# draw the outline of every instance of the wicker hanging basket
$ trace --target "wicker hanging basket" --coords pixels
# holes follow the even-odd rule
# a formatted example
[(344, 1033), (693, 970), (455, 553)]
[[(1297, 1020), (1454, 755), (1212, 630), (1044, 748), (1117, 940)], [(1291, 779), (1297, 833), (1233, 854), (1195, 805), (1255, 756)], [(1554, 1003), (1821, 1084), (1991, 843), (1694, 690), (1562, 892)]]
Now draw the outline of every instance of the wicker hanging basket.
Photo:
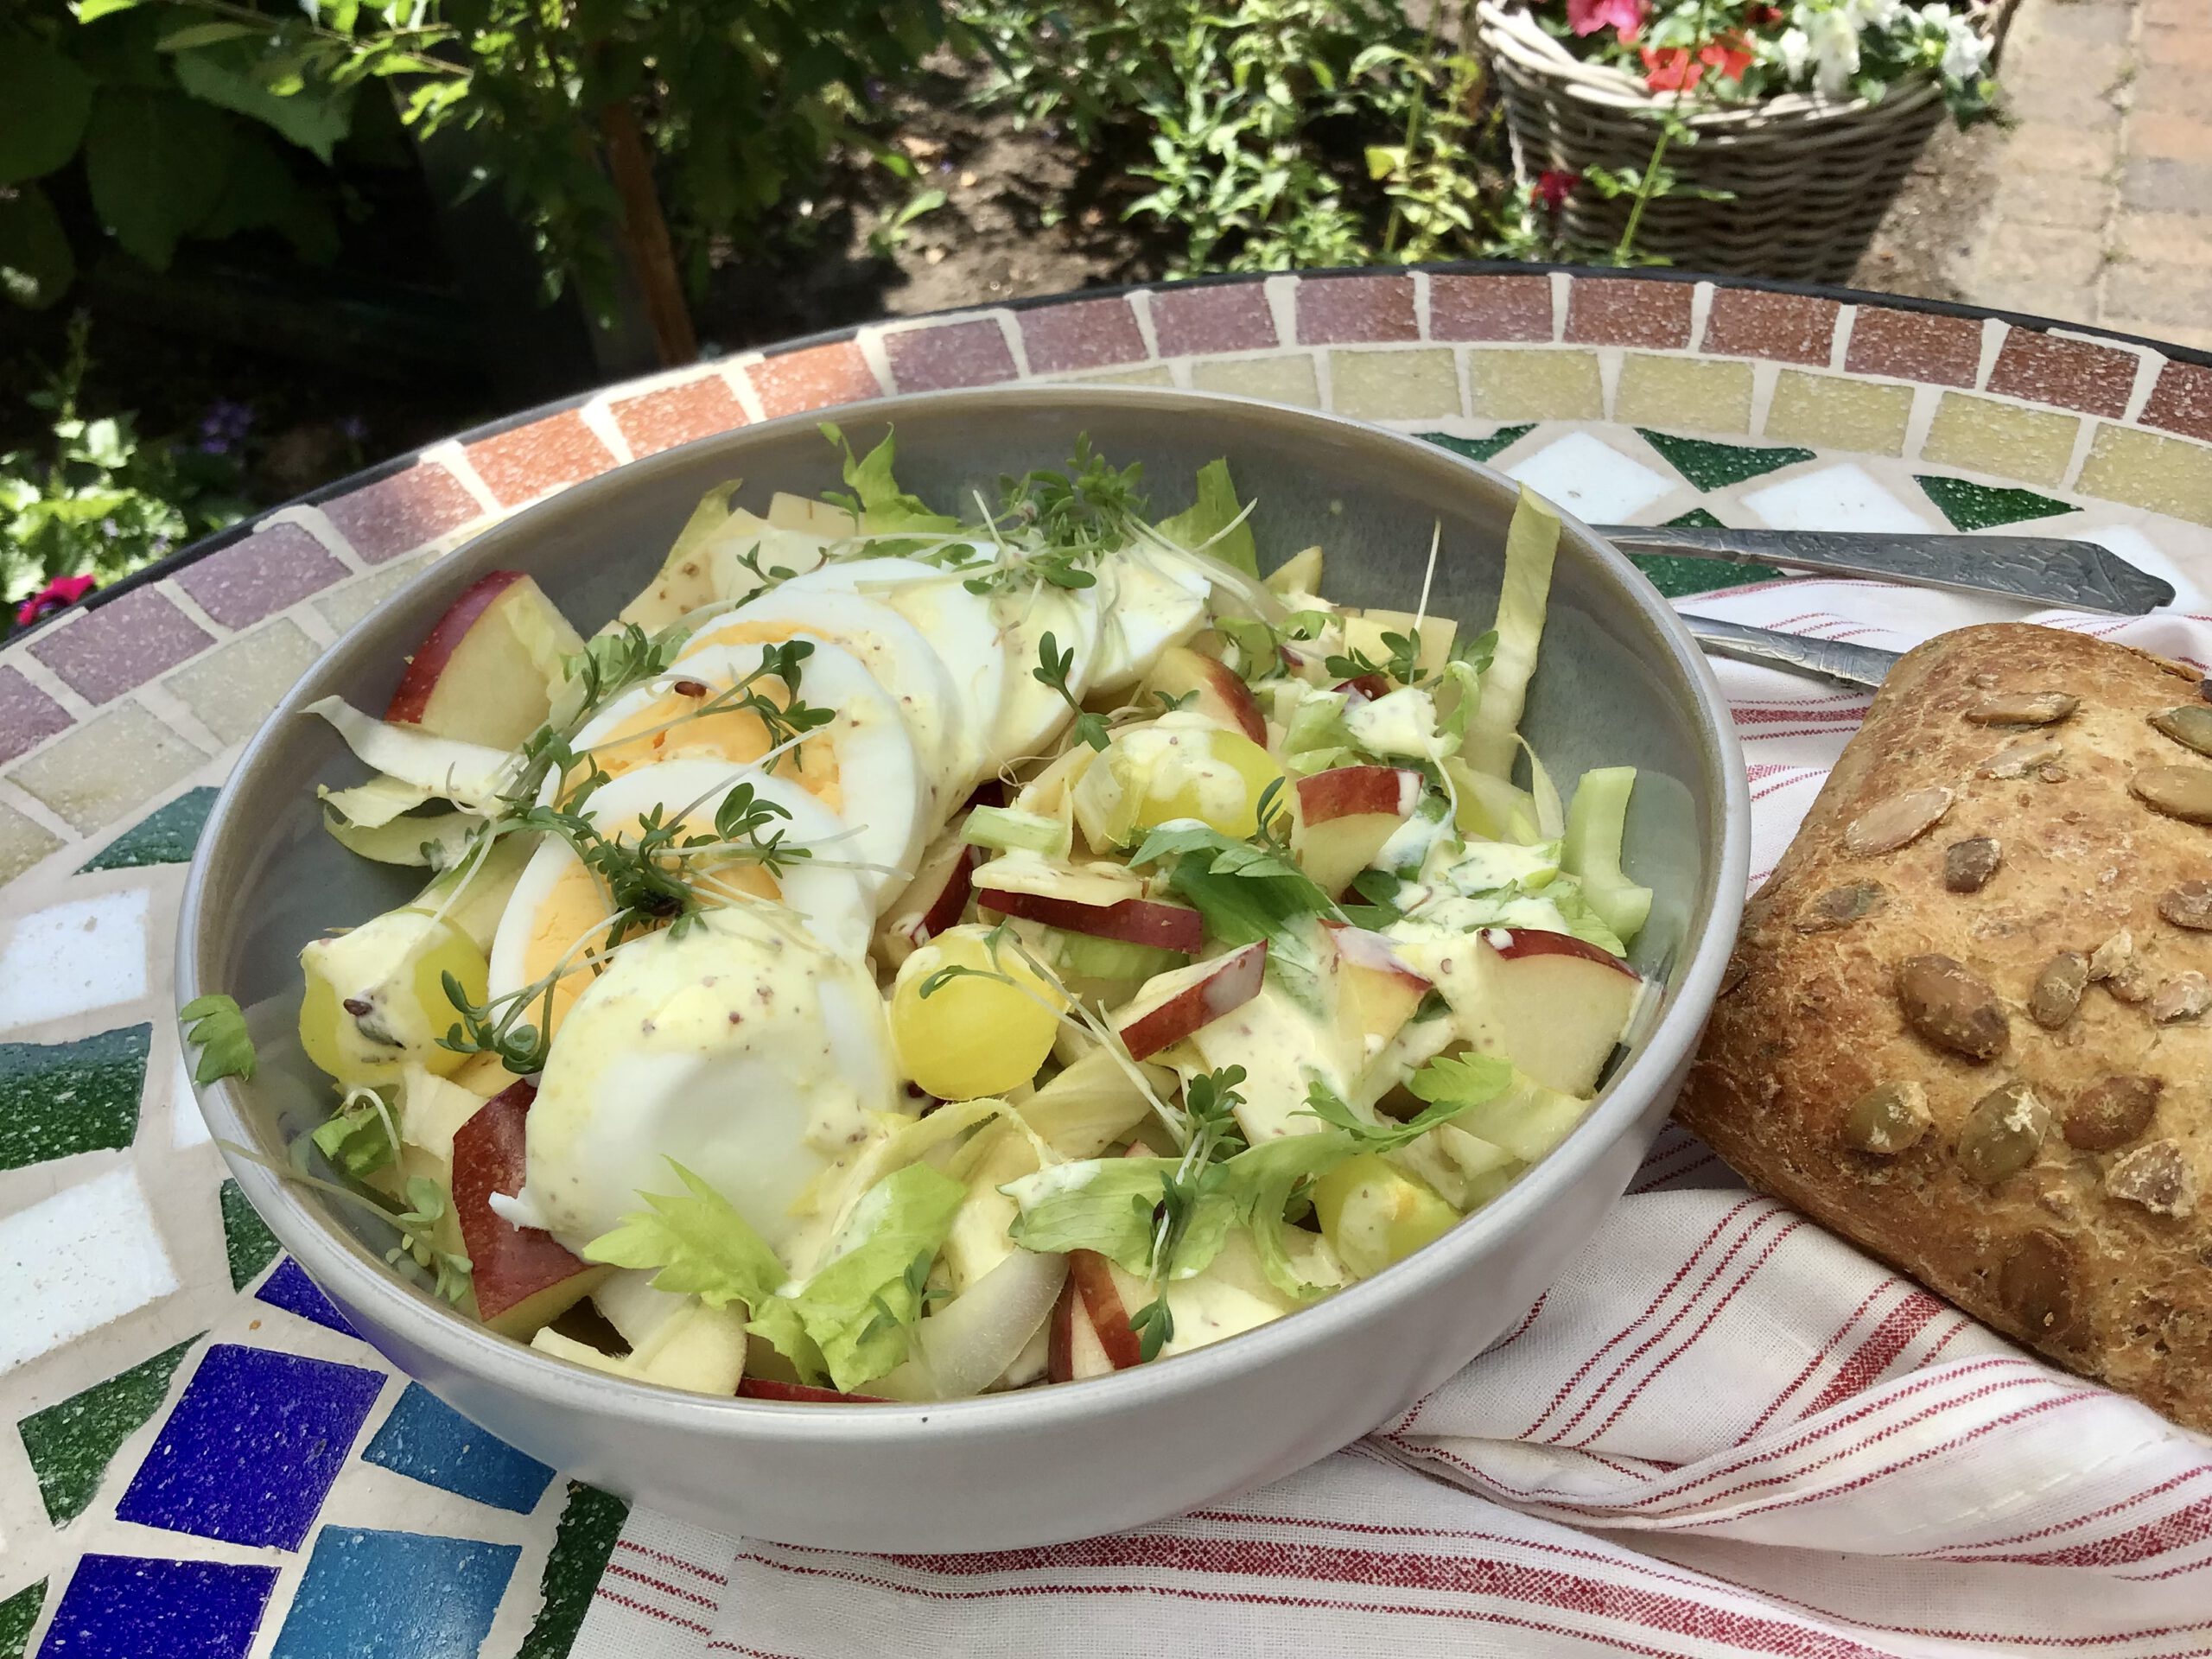
[[(1945, 109), (1936, 82), (1922, 79), (1897, 83), (1878, 103), (1786, 92), (1743, 106), (1706, 109), (1688, 116), (1698, 142), (1671, 148), (1665, 161), (1686, 185), (1731, 194), (1717, 201), (1676, 193), (1649, 202), (1638, 230), (1637, 251), (1683, 268), (1829, 283), (1846, 282)], [(1479, 0), (1476, 35), (1503, 100), (1516, 171), (1525, 181), (1547, 169), (1581, 175), (1590, 168), (1641, 168), (1649, 162), (1660, 130), (1652, 114), (1666, 99), (1651, 94), (1640, 79), (1613, 67), (1577, 60), (1513, 0)], [(1565, 240), (1580, 251), (1599, 251), (1618, 245), (1632, 204), (1585, 188), (1573, 192), (1562, 210)], [(1993, 65), (2015, 0), (1973, 0), (1969, 21), (1993, 45)]]

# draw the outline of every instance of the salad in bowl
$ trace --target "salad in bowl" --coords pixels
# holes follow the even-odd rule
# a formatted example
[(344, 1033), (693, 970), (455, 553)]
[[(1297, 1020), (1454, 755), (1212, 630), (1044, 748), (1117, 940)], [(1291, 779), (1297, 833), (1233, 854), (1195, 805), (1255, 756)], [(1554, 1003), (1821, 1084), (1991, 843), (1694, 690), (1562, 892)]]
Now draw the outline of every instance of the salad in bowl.
[[(313, 704), (369, 772), (321, 796), (327, 831), (359, 857), (424, 871), (416, 898), (301, 948), (300, 1045), (330, 1082), (328, 1119), (295, 1142), (287, 1176), (380, 1215), (395, 1230), (390, 1263), (498, 1332), (597, 1370), (709, 1395), (800, 1401), (957, 1399), (1154, 1364), (1274, 1320), (1415, 1252), (1501, 1194), (1580, 1122), (1649, 995), (1626, 957), (1652, 900), (1620, 868), (1632, 767), (1592, 769), (1563, 791), (1516, 733), (1542, 635), (1559, 519), (1525, 491), (1512, 519), (1494, 626), (1478, 633), (1427, 613), (1427, 582), (1392, 612), (1331, 604), (1320, 546), (1263, 560), (1225, 463), (1201, 469), (1193, 507), (1155, 522), (1138, 474), (1090, 451), (964, 502), (925, 503), (899, 488), (892, 439), (843, 460), (844, 491), (740, 508), (734, 483), (703, 499), (647, 588), (587, 641), (527, 575), (493, 571), (468, 588), (417, 648), (380, 715), (328, 697)], [(253, 1065), (233, 1003), (213, 995), (188, 1007), (201, 1081)]]

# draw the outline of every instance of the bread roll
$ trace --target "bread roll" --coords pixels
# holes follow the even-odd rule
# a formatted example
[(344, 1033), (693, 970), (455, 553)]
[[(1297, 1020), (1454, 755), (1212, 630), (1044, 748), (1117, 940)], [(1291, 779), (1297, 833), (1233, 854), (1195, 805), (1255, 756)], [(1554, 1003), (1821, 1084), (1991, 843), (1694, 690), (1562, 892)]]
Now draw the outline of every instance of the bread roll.
[(1892, 672), (1784, 858), (1752, 902), (1678, 1116), (1753, 1185), (1783, 1198), (2051, 1360), (2128, 1392), (2187, 1426), (2212, 1431), (2212, 712), (2193, 671), (2080, 634), (2018, 624), (1951, 632), (1911, 652)]

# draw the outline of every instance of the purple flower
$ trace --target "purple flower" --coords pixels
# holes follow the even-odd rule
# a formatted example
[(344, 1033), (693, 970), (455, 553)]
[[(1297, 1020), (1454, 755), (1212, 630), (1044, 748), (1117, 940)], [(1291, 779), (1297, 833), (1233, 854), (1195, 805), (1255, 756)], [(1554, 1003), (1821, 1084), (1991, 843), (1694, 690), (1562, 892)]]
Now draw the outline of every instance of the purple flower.
[(209, 405), (200, 422), (202, 453), (227, 454), (231, 447), (245, 439), (255, 425), (255, 412), (250, 404), (219, 397)]
[(368, 435), (368, 423), (359, 415), (349, 414), (340, 418), (336, 423), (338, 433), (349, 442), (358, 444), (365, 442)]

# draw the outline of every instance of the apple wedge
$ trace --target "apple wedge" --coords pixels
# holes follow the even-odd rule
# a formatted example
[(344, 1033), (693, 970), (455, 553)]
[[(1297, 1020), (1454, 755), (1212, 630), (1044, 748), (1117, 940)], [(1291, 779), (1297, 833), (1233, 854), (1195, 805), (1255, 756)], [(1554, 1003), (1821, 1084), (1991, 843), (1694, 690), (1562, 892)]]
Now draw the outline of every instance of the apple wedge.
[(879, 957), (893, 969), (928, 939), (960, 923), (965, 913), (972, 891), (972, 877), (984, 858), (983, 849), (960, 840), (960, 822), (956, 821), (946, 837), (930, 849), (918, 863), (914, 878), (902, 893), (893, 911), (879, 924), (875, 942)]
[(1200, 715), (1227, 729), (1237, 731), (1263, 747), (1267, 741), (1266, 722), (1256, 701), (1243, 677), (1218, 658), (1185, 646), (1172, 646), (1164, 651), (1143, 689)]
[(581, 637), (532, 578), (519, 572), (499, 569), (477, 580), (454, 602), (415, 652), (384, 715), (389, 722), (417, 727), (432, 734), (503, 749), (514, 748), (546, 721), (553, 693), (563, 677), (563, 659), (584, 649)]
[(479, 1318), (501, 1334), (524, 1338), (572, 1306), (607, 1276), (612, 1268), (585, 1263), (543, 1230), (518, 1227), (491, 1208), (493, 1193), (512, 1197), (521, 1190), (526, 1173), (526, 1122), (536, 1086), (526, 1081), (516, 1084), (485, 1103), (453, 1136), (453, 1206), (473, 1269), (471, 1277)]
[(1543, 1088), (1575, 1096), (1588, 1096), (1635, 1010), (1645, 983), (1629, 964), (1602, 949), (1572, 936), (1542, 930), (1491, 928), (1478, 937), (1470, 955), (1474, 994), (1461, 1011), (1477, 1048), (1506, 1056), (1523, 1073)]
[(1340, 1027), (1354, 1054), (1371, 1055), (1388, 1045), (1406, 1024), (1433, 987), (1433, 982), (1402, 961), (1385, 936), (1344, 924), (1324, 919), (1325, 936), (1336, 955), (1336, 1002)]
[(1118, 866), (1068, 868), (1034, 859), (1003, 858), (984, 864), (972, 877), (978, 909), (1101, 938), (1195, 955), (1204, 945), (1203, 921), (1197, 910), (1146, 898), (1143, 880)]
[(1421, 774), (1409, 769), (1370, 765), (1333, 768), (1300, 779), (1296, 784), (1299, 809), (1297, 856), (1302, 868), (1324, 891), (1332, 895), (1342, 893), (1362, 870), (1365, 869), (1418, 806), (1421, 787)]
[(1069, 1275), (1051, 1317), (1048, 1375), (1054, 1382), (1083, 1380), (1137, 1365), (1142, 1360), (1139, 1340), (1130, 1324), (1109, 1261), (1096, 1252), (1078, 1249), (1069, 1253)]
[(736, 1390), (738, 1397), (789, 1403), (830, 1404), (889, 1403), (883, 1396), (861, 1394), (849, 1394), (817, 1386), (749, 1376), (741, 1381)]
[(1255, 997), (1262, 986), (1268, 945), (1264, 939), (1218, 957), (1163, 974), (1147, 982), (1134, 1000), (1109, 1017), (1132, 1058), (1141, 1060), (1191, 1035)]

